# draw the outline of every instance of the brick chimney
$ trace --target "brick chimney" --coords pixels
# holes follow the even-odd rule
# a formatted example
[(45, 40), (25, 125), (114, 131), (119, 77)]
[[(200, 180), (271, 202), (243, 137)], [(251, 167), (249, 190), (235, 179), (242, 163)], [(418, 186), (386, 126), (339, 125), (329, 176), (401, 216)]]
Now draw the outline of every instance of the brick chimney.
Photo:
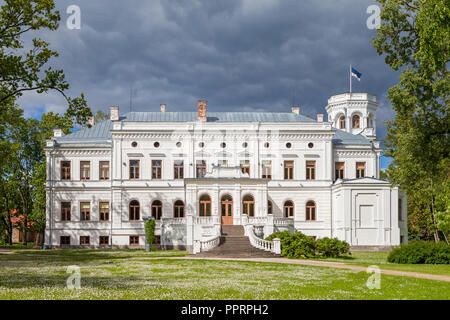
[(323, 122), (323, 119), (324, 115), (322, 114), (317, 114), (317, 122)]
[(166, 104), (160, 104), (160, 112), (166, 112)]
[(199, 100), (198, 103), (198, 121), (206, 122), (207, 120), (207, 101), (205, 100)]
[(299, 115), (300, 113), (300, 106), (292, 106), (292, 113)]
[(95, 118), (96, 117), (92, 116), (88, 119), (88, 125), (92, 126), (91, 127), (95, 125)]
[(110, 109), (110, 120), (114, 121), (118, 121), (119, 119), (119, 106), (111, 106)]

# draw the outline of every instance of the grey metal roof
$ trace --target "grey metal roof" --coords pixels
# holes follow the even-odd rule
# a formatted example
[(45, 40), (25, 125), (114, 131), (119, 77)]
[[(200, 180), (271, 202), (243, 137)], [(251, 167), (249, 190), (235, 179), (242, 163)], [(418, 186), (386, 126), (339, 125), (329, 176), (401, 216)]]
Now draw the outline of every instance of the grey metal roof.
[(109, 119), (104, 121), (96, 124), (90, 128), (85, 128), (62, 137), (55, 139), (59, 143), (111, 143), (112, 137), (110, 132), (112, 128), (112, 123)]
[[(288, 112), (281, 113), (269, 112), (207, 112), (207, 122), (314, 122), (316, 121), (306, 116)], [(120, 117), (120, 121), (133, 122), (192, 122), (197, 121), (197, 112), (130, 112)]]
[(340, 129), (333, 129), (335, 128), (331, 129), (335, 131), (335, 135), (333, 137), (333, 144), (338, 145), (349, 145), (347, 144), (356, 145), (369, 145), (371, 144), (369, 140), (367, 138), (360, 134), (356, 134), (356, 135), (349, 133)]
[[(278, 113), (256, 112), (210, 112), (208, 115), (208, 122), (314, 122), (314, 120), (305, 116), (292, 113)], [(112, 125), (112, 121), (106, 120), (97, 124), (90, 128), (85, 128), (68, 135), (56, 139), (57, 143), (73, 144), (78, 143), (111, 143), (112, 139), (111, 133)], [(194, 112), (131, 112), (120, 117), (120, 121), (157, 122), (185, 122), (196, 121), (198, 115)], [(355, 145), (370, 145), (370, 141), (362, 135), (354, 135), (339, 129), (333, 129), (335, 132), (333, 139), (333, 144), (338, 145), (354, 144)]]

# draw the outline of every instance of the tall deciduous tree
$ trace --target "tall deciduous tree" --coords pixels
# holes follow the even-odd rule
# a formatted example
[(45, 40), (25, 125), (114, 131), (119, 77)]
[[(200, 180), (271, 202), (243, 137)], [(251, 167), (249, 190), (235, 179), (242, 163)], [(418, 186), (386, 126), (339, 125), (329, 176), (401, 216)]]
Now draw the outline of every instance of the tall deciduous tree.
[[(408, 193), (411, 211), (420, 217), (418, 225), (424, 225), (428, 234), (433, 236), (436, 242), (440, 240), (435, 213), (445, 211), (445, 208), (437, 208), (436, 199), (447, 189), (450, 173), (450, 163), (449, 159), (450, 147), (449, 130), (450, 126), (449, 107), (450, 80), (447, 66), (450, 60), (450, 9), (448, 0), (376, 0), (382, 5), (381, 16), (382, 23), (373, 42), (378, 53), (385, 56), (385, 62), (395, 70), (402, 70), (399, 83), (389, 90), (388, 96), (396, 113), (395, 120), (388, 122), (388, 134), (386, 138), (387, 155), (393, 157), (389, 170), (390, 181), (403, 187)], [(414, 222), (418, 218), (414, 215), (410, 221)]]

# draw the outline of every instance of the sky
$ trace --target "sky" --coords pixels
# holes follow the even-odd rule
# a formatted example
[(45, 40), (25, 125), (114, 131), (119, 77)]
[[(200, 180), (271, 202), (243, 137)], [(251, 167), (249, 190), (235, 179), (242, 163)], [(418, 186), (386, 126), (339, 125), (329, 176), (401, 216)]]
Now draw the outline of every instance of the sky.
[[(330, 96), (349, 91), (349, 64), (363, 74), (360, 82), (353, 80), (353, 92), (366, 92), (376, 95), (379, 103), (377, 114), (377, 135), (381, 141), (387, 133), (383, 120), (392, 120), (395, 114), (386, 97), (388, 89), (397, 83), (399, 74), (391, 70), (373, 48), (372, 37), (376, 36), (376, 30), (367, 28), (367, 22), (371, 15), (366, 9), (376, 1), (356, 0), (130, 0), (125, 1), (97, 0), (56, 0), (57, 8), (62, 15), (58, 31), (46, 31), (36, 34), (51, 43), (51, 48), (59, 52), (59, 56), (51, 61), (51, 67), (63, 69), (70, 86), (69, 95), (75, 97), (83, 91), (92, 110), (109, 112), (109, 106), (118, 105), (121, 114), (132, 111), (159, 111), (159, 105), (165, 103), (168, 111), (196, 111), (196, 102), (201, 99), (208, 100), (208, 111), (289, 111), (293, 104), (300, 105), (302, 114), (315, 118), (318, 113), (326, 114), (325, 107)], [(68, 105), (58, 93), (43, 94), (27, 93), (18, 101), (26, 116), (39, 118), (44, 111), (64, 112)], [(66, 13), (70, 4), (80, 7), (80, 29), (68, 29), (66, 22), (72, 12)], [(382, 159), (381, 166), (385, 168), (390, 159)]]

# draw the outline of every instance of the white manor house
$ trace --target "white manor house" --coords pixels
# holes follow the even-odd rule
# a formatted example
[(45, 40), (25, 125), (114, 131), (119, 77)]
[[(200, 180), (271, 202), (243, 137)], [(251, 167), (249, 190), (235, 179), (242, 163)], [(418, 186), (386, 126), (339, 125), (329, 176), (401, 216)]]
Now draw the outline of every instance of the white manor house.
[(145, 245), (144, 220), (153, 217), (156, 221), (156, 237), (163, 249), (180, 248), (198, 253), (218, 246), (224, 229), (232, 225), (243, 229), (252, 246), (279, 254), (279, 241), (262, 240), (275, 231), (296, 230), (314, 237), (336, 237), (354, 246), (387, 247), (407, 242), (406, 197), (386, 181), (380, 179), (380, 146), (376, 136), (376, 97), (366, 93), (346, 93), (331, 96), (326, 107), (328, 123), (320, 113), (315, 120), (301, 114), (299, 106), (283, 112), (207, 112), (207, 101), (201, 100), (194, 112), (168, 112), (163, 104), (159, 112), (131, 112), (121, 115), (118, 107), (110, 107), (110, 119), (96, 124), (91, 119), (91, 127), (66, 135), (56, 129), (53, 138), (47, 141), (47, 214), (45, 244), (50, 247), (141, 247)]

